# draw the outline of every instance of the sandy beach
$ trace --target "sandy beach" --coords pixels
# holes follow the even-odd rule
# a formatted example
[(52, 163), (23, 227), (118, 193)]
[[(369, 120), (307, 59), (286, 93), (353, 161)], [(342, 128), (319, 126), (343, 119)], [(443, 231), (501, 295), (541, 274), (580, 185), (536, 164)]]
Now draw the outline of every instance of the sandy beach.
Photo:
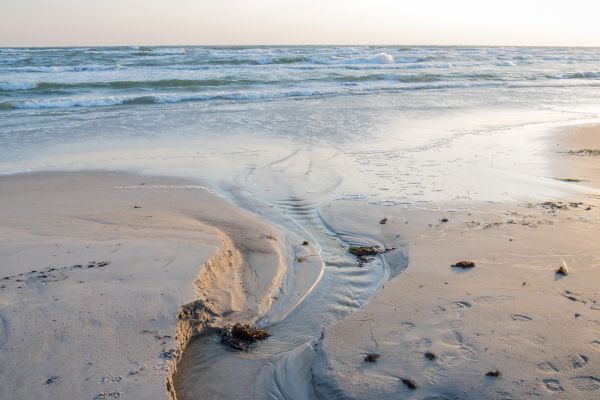
[(178, 322), (178, 308), (189, 303), (216, 316), (235, 315), (236, 321), (253, 322), (270, 308), (272, 294), (281, 282), (287, 261), (285, 252), (277, 241), (286, 237), (277, 230), (211, 194), (205, 188), (185, 182), (123, 174), (86, 172), (82, 173), (43, 173), (2, 177), (0, 195), (3, 204), (0, 254), (3, 260), (0, 287), (1, 342), (3, 361), (0, 372), (2, 398), (167, 398), (166, 381), (179, 356), (179, 346), (185, 344), (194, 329), (203, 327)]
[[(498, 202), (460, 201), (388, 206), (340, 199), (322, 207), (319, 214), (326, 226), (340, 238), (334, 245), (347, 254), (335, 265), (323, 265), (320, 240), (268, 222), (214, 194), (194, 181), (106, 172), (58, 172), (9, 175), (0, 178), (0, 255), (3, 261), (0, 288), (0, 346), (3, 356), (0, 374), (2, 398), (184, 399), (203, 398), (290, 398), (547, 399), (596, 399), (600, 392), (600, 306), (596, 284), (600, 278), (600, 255), (596, 236), (600, 222), (600, 160), (591, 149), (598, 149), (599, 126), (565, 128), (546, 141), (549, 169), (563, 185), (564, 195), (534, 202)], [(337, 310), (347, 317), (310, 322), (311, 297), (327, 299), (325, 294), (337, 290), (333, 283), (320, 290), (324, 267), (366, 276), (339, 289), (358, 300), (361, 287), (368, 288), (363, 303)], [(219, 342), (219, 330), (238, 321), (267, 328), (273, 336), (245, 352), (232, 351)], [(381, 252), (358, 259), (347, 251), (350, 245), (375, 246)], [(321, 332), (315, 340), (285, 339), (287, 333), (307, 329), (306, 337)], [(379, 265), (386, 271), (375, 285), (364, 283), (377, 277)], [(473, 268), (451, 267), (461, 261), (473, 261)], [(563, 265), (568, 275), (555, 272)]]

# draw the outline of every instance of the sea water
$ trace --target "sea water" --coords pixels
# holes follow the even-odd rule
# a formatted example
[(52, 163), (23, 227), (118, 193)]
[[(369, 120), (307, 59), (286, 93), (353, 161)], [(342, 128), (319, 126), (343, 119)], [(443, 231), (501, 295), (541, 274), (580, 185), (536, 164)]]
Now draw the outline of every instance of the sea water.
[(0, 48), (0, 173), (60, 169), (120, 169), (198, 178), (215, 185), (239, 185), (271, 200), (273, 186), (288, 191), (328, 193), (347, 198), (365, 198), (393, 202), (464, 198), (491, 199), (514, 196), (545, 195), (557, 188), (541, 157), (540, 141), (553, 125), (596, 120), (600, 115), (600, 48), (434, 47), (390, 46), (174, 47), (133, 47), (25, 48)]

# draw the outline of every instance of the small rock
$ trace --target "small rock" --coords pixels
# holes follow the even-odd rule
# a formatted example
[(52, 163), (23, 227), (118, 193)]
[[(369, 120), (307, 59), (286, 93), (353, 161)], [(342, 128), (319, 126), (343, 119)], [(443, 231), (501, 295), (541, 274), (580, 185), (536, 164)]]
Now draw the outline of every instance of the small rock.
[(382, 224), (386, 224), (388, 219), (386, 218), (384, 218), (378, 223)]
[(401, 380), (403, 384), (407, 385), (406, 386), (412, 390), (416, 390), (418, 387), (415, 381), (411, 379), (406, 378), (402, 378)]
[(303, 247), (304, 246), (308, 246), (309, 244), (309, 242), (305, 240), (305, 241), (302, 242)]
[(569, 273), (566, 263), (563, 260), (563, 265), (558, 268), (555, 272), (558, 274), (565, 276), (567, 276)]
[(373, 363), (377, 361), (381, 354), (371, 353), (367, 355), (364, 360), (368, 362), (369, 362)]
[(427, 358), (429, 360), (433, 360), (437, 359), (437, 356), (432, 352), (428, 351), (424, 353), (425, 358)]
[(54, 376), (49, 378), (46, 381), (46, 383), (47, 385), (55, 383), (58, 378), (59, 377)]
[(447, 223), (449, 220), (446, 218), (442, 218), (441, 221), (443, 223)]

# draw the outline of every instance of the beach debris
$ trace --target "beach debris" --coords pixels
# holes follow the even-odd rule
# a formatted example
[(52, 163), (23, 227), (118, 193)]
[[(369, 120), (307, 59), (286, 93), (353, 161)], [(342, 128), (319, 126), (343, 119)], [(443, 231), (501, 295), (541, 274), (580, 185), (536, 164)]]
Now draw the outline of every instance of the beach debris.
[(576, 297), (576, 295), (570, 291), (569, 290), (565, 290), (562, 294), (563, 296), (571, 301), (576, 302), (587, 303), (587, 301), (583, 299)]
[(374, 256), (383, 252), (385, 251), (380, 248), (381, 247), (375, 246), (350, 246), (348, 250), (350, 253), (360, 258), (365, 257)]
[(53, 376), (51, 377), (46, 380), (46, 384), (49, 385), (55, 383), (58, 378), (57, 376)]
[(309, 244), (310, 243), (306, 240), (305, 239), (302, 243), (303, 246), (308, 246)]
[(388, 220), (387, 217), (386, 217), (382, 219), (378, 222), (383, 225), (384, 224), (386, 224)]
[(237, 323), (232, 326), (230, 325), (224, 327), (221, 331), (221, 342), (236, 350), (243, 351), (248, 351), (250, 344), (251, 344), (261, 340), (264, 340), (271, 336), (269, 332), (265, 329), (256, 327), (246, 324)]
[(436, 354), (430, 351), (428, 351), (424, 353), (424, 357), (429, 360), (436, 360), (437, 358)]
[(560, 275), (567, 276), (569, 273), (567, 265), (563, 260), (562, 263), (562, 264), (555, 272)]
[(569, 182), (574, 183), (584, 182), (585, 180), (577, 178), (562, 177), (556, 177), (555, 179), (559, 181), (565, 182)]
[(119, 392), (103, 392), (94, 397), (94, 400), (104, 400), (117, 399), (121, 397), (121, 393)]
[[(78, 264), (77, 265), (61, 267), (51, 267), (39, 270), (32, 270), (26, 273), (21, 273), (17, 275), (6, 276), (1, 279), (8, 284), (15, 283), (26, 283), (47, 284), (65, 280), (69, 277), (68, 272), (77, 269), (82, 269), (84, 265)], [(92, 269), (99, 268), (104, 268), (111, 263), (107, 261), (99, 261), (101, 262), (91, 261), (86, 264), (86, 268)], [(2, 289), (6, 287), (6, 285), (2, 285)]]
[(418, 386), (414, 380), (406, 378), (401, 378), (402, 383), (412, 390), (416, 390), (418, 387)]
[(134, 205), (133, 209), (134, 208), (135, 209), (139, 209), (142, 207), (138, 205)]
[(177, 353), (178, 353), (176, 349), (172, 349), (168, 350), (162, 351), (161, 352), (158, 356), (162, 359), (168, 360), (172, 360), (176, 358)]
[(493, 370), (486, 373), (485, 376), (490, 377), (498, 378), (501, 377), (501, 372), (497, 370)]
[(370, 262), (376, 254), (377, 255), (383, 253), (389, 249), (383, 249), (377, 246), (350, 246), (348, 250), (353, 255), (358, 259), (361, 266), (364, 263)]
[(567, 153), (574, 155), (589, 156), (596, 156), (600, 155), (600, 149), (596, 149), (585, 148), (583, 149), (575, 150), (571, 150)]
[(376, 362), (380, 356), (380, 354), (374, 353), (368, 353), (364, 359), (364, 361), (372, 363)]
[(472, 261), (460, 261), (450, 266), (453, 268), (470, 269), (475, 267), (475, 263)]
[(552, 210), (566, 210), (568, 209), (568, 205), (562, 202), (558, 201), (558, 202), (551, 201), (541, 202), (540, 205), (541, 207)]

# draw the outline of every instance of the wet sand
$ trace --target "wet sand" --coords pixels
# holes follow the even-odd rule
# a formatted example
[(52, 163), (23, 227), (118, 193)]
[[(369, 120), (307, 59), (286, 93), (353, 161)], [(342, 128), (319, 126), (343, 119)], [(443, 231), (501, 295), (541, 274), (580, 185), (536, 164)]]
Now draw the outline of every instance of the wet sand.
[[(5, 361), (0, 367), (0, 397), (27, 398), (206, 398), (413, 398), (444, 399), (477, 398), (597, 398), (600, 392), (600, 307), (596, 289), (600, 276), (600, 249), (596, 243), (600, 219), (600, 156), (577, 153), (579, 149), (600, 147), (599, 127), (561, 131), (543, 144), (548, 148), (548, 169), (558, 181), (551, 198), (527, 202), (482, 202), (460, 199), (389, 206), (338, 199), (321, 206), (316, 213), (300, 199), (290, 198), (288, 207), (303, 230), (282, 223), (270, 224), (188, 181), (111, 173), (57, 173), (13, 175), (1, 178), (0, 251), (3, 260), (0, 287), (0, 344)], [(218, 342), (218, 329), (234, 322), (256, 323), (271, 330), (273, 336), (244, 353), (229, 351)], [(382, 252), (362, 260), (347, 252), (351, 245), (377, 246)], [(450, 267), (461, 259), (475, 262), (475, 268), (464, 270)], [(260, 209), (250, 198), (237, 203), (249, 209)], [(564, 263), (569, 267), (567, 277), (554, 273)], [(369, 354), (379, 354), (374, 363), (364, 360)]]
[[(317, 354), (313, 368), (313, 382), (320, 398), (399, 398), (457, 399), (468, 398), (515, 399), (531, 398), (560, 399), (566, 398), (595, 399), (600, 395), (600, 301), (597, 284), (600, 280), (600, 247), (597, 242), (600, 224), (599, 157), (572, 153), (583, 148), (599, 148), (600, 129), (596, 126), (564, 130), (553, 141), (560, 148), (549, 162), (556, 177), (583, 177), (583, 182), (566, 182), (568, 195), (535, 203), (476, 203), (426, 204), (419, 208), (409, 207), (403, 210), (365, 205), (366, 210), (358, 220), (350, 211), (355, 205), (339, 203), (329, 211), (329, 222), (338, 229), (355, 230), (371, 225), (372, 233), (386, 242), (398, 234), (405, 238), (410, 265), (399, 277), (388, 283), (375, 299), (354, 315), (326, 330), (324, 340), (316, 346)], [(463, 269), (450, 267), (461, 260), (474, 261), (475, 268)], [(375, 363), (365, 362), (365, 356), (372, 353), (381, 355)], [(555, 272), (562, 265), (568, 265), (567, 277)], [(376, 223), (383, 215), (388, 218), (386, 226), (378, 227)], [(418, 388), (409, 388), (407, 379), (414, 382)]]

